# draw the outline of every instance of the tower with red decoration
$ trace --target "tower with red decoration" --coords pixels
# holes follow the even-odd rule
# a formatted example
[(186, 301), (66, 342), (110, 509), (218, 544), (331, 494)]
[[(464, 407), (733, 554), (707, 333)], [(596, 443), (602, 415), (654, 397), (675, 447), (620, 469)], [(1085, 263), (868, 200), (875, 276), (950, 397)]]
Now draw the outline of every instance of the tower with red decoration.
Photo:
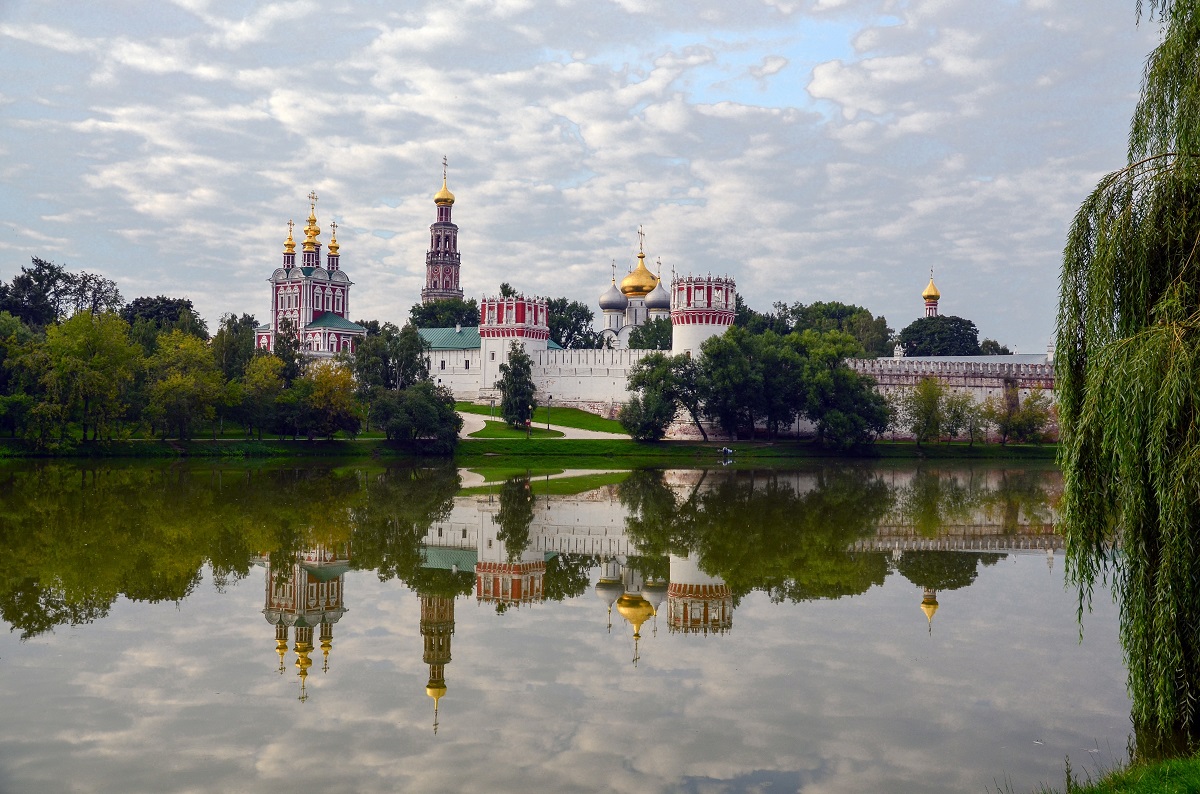
[(925, 317), (934, 317), (938, 316), (938, 305), (940, 298), (940, 292), (934, 284), (932, 268), (931, 270), (930, 281), (922, 294), (925, 304)]
[(710, 337), (724, 333), (733, 323), (736, 309), (736, 293), (734, 280), (728, 277), (700, 276), (679, 276), (673, 280), (671, 297), (672, 353), (676, 355), (682, 354), (697, 355), (703, 342)]
[(452, 298), (461, 300), (464, 293), (460, 286), (460, 256), (457, 246), (458, 227), (452, 221), (452, 208), (456, 198), (447, 188), (447, 161), (443, 157), (443, 186), (434, 197), (437, 213), (436, 221), (430, 227), (430, 247), (426, 257), (426, 284), (421, 293), (423, 303)]
[(547, 299), (521, 296), (484, 298), (481, 303), (479, 332), (482, 361), (481, 368), (481, 390), (489, 390), (500, 377), (499, 366), (507, 361), (512, 342), (518, 343), (531, 358), (535, 352), (547, 350), (549, 335)]

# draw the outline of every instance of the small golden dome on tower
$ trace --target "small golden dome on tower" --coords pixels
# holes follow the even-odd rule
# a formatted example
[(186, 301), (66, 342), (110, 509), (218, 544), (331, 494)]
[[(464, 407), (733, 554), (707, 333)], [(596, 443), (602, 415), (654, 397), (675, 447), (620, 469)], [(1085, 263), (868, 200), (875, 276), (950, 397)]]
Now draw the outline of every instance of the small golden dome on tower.
[(289, 230), (287, 238), (284, 244), (284, 254), (295, 254), (295, 242), (293, 236), (294, 221), (289, 220), (288, 224)]
[(645, 267), (645, 256), (643, 252), (638, 253), (638, 266), (620, 282), (620, 289), (622, 293), (631, 298), (643, 298), (653, 290), (658, 283), (658, 278)]
[(307, 252), (311, 252), (316, 250), (317, 239), (320, 235), (320, 231), (315, 214), (315, 203), (317, 199), (315, 191), (309, 193), (310, 203), (310, 211), (304, 231), (306, 236), (303, 246), (303, 250)]
[(929, 283), (922, 294), (922, 298), (927, 301), (936, 301), (940, 299), (940, 293), (934, 283), (932, 272)]
[(331, 256), (338, 256), (339, 254), (340, 246), (337, 241), (336, 235), (337, 225), (335, 222), (331, 222), (331, 237), (328, 249), (328, 254)]
[(454, 204), (455, 200), (453, 193), (449, 191), (447, 185), (446, 178), (444, 175), (443, 184), (440, 190), (435, 194), (434, 199), (435, 204), (439, 206), (450, 206)]
[(634, 637), (640, 636), (640, 629), (644, 622), (654, 616), (655, 610), (653, 606), (639, 594), (632, 594), (626, 593), (619, 597), (616, 602), (617, 611), (634, 627)]
[(433, 698), (436, 704), (447, 692), (447, 687), (444, 682), (440, 683), (430, 682), (426, 688), (426, 693), (428, 697)]

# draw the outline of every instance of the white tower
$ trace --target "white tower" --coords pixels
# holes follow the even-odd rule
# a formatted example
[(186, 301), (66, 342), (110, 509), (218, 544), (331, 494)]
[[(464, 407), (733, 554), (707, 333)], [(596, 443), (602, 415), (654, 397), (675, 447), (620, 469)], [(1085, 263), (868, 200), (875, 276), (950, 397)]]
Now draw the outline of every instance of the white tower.
[(736, 290), (734, 280), (728, 277), (696, 276), (679, 276), (673, 280), (671, 293), (672, 353), (676, 355), (682, 354), (697, 355), (703, 342), (710, 337), (723, 333), (733, 324), (736, 304)]

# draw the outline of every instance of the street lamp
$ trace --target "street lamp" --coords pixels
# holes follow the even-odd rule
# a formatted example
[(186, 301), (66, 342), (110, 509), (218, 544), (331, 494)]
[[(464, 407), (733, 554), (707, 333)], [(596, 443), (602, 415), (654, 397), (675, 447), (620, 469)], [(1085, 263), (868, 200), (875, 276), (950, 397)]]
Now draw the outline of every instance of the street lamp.
[(547, 400), (547, 430), (551, 429), (550, 428), (550, 409), (553, 397), (550, 393)]
[(526, 421), (527, 436), (527, 440), (529, 440), (531, 435), (531, 427), (533, 410), (533, 406), (531, 404), (527, 406), (528, 413), (528, 417)]

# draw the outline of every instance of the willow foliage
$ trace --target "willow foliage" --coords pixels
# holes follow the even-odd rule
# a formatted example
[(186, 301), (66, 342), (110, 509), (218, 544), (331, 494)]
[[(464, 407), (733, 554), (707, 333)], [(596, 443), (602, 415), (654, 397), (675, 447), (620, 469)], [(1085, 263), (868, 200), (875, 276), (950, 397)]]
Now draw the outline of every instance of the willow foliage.
[(1059, 458), (1064, 472), (1063, 529), (1067, 540), (1068, 572), (1080, 588), (1082, 611), (1097, 578), (1110, 574), (1121, 603), (1121, 636), (1128, 663), (1134, 724), (1155, 733), (1196, 732), (1200, 725), (1200, 397), (1200, 9), (1192, 2), (1151, 0), (1148, 17), (1160, 23), (1163, 39), (1147, 60), (1141, 95), (1131, 123), (1127, 166), (1104, 177), (1076, 214), (1064, 254), (1057, 340), (1057, 379), (1062, 441)]

